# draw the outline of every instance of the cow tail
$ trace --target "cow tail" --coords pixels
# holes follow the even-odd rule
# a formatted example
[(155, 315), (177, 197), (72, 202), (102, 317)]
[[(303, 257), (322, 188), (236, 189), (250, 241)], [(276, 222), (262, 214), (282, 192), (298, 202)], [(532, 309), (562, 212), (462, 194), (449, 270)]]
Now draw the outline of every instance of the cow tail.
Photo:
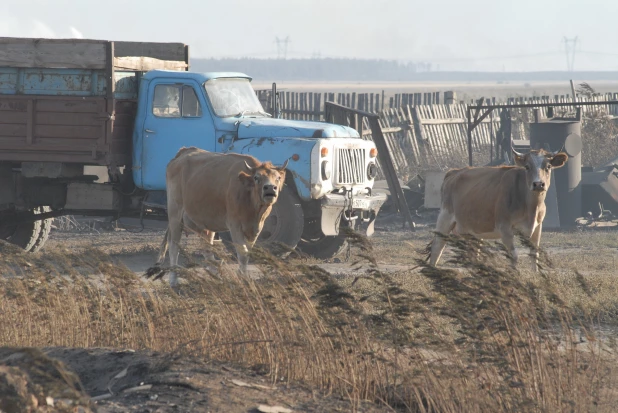
[(168, 228), (167, 228), (161, 244), (160, 249), (159, 257), (157, 263), (158, 266), (162, 265), (165, 259), (168, 250), (168, 246), (169, 242), (168, 243), (169, 229), (169, 225)]
[(431, 251), (434, 240), (433, 238), (424, 248), (418, 251), (419, 253), (420, 254), (424, 256), (424, 261), (427, 262), (429, 261), (431, 255)]

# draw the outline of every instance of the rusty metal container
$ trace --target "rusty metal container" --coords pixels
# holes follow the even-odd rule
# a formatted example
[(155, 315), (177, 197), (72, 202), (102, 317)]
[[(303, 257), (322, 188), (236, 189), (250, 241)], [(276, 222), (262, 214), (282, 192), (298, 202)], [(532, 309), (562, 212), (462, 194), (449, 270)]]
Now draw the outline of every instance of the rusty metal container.
[(561, 227), (566, 228), (575, 227), (576, 219), (582, 216), (581, 161), (582, 142), (581, 133), (581, 110), (578, 108), (576, 118), (540, 118), (536, 108), (534, 120), (530, 125), (530, 144), (532, 149), (542, 148), (552, 151), (564, 150), (569, 157), (567, 163), (561, 168), (553, 170), (552, 184), (556, 189), (559, 219)]

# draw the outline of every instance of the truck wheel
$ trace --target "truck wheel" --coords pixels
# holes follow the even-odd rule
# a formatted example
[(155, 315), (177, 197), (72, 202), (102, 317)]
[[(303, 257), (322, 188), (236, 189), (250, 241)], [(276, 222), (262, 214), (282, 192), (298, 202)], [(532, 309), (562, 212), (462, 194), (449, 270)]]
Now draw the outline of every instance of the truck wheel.
[(321, 237), (306, 239), (305, 238), (301, 239), (296, 248), (303, 253), (318, 259), (329, 259), (338, 255), (343, 252), (347, 245), (347, 241), (345, 235), (330, 236), (322, 235)]
[[(39, 235), (34, 245), (29, 252), (36, 252), (40, 251), (46, 242), (49, 237), (53, 224), (55, 218), (49, 218), (44, 220), (40, 221), (41, 225), (41, 229), (40, 230)], [(47, 206), (43, 206), (45, 207), (40, 207), (40, 212), (42, 213), (51, 212), (51, 208)]]
[[(47, 237), (45, 236), (41, 243), (40, 239), (42, 226), (44, 221), (36, 221), (32, 222), (26, 222), (10, 225), (4, 225), (0, 230), (0, 236), (2, 239), (20, 247), (29, 252), (32, 252), (36, 248), (40, 249)], [(29, 212), (33, 214), (39, 214), (44, 208), (35, 208)], [(48, 227), (51, 229), (51, 222)]]
[[(296, 247), (301, 238), (303, 232), (304, 222), (304, 214), (298, 197), (287, 185), (280, 193), (277, 201), (265, 221), (261, 232), (256, 243), (259, 246), (268, 250), (273, 254), (279, 257), (286, 257), (290, 252), (281, 251), (281, 247), (277, 248), (277, 243), (283, 244), (292, 249)], [(229, 251), (235, 253), (235, 249), (232, 243), (230, 232), (223, 232), (219, 234), (221, 239)]]

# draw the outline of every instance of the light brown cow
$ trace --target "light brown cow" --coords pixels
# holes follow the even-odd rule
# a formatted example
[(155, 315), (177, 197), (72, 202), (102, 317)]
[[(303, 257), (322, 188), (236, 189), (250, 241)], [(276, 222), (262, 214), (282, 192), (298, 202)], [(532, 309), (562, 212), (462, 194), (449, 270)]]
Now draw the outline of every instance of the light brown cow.
[(183, 225), (197, 233), (212, 245), (215, 233), (229, 230), (236, 249), (241, 273), (246, 273), (249, 249), (253, 247), (262, 229), (264, 223), (277, 199), (285, 180), (287, 160), (282, 167), (275, 167), (269, 162), (262, 163), (252, 156), (237, 154), (223, 154), (210, 152), (194, 147), (183, 147), (169, 163), (166, 172), (168, 227), (165, 237), (162, 243), (157, 266), (162, 265), (169, 244), (170, 268), (170, 285), (174, 288), (177, 284), (177, 274), (173, 269), (178, 265), (179, 246)]
[[(469, 234), (481, 239), (501, 239), (510, 254), (512, 265), (516, 266), (518, 257), (514, 245), (514, 230), (517, 229), (530, 238), (535, 247), (539, 246), (544, 218), (546, 212), (545, 199), (551, 178), (551, 168), (561, 168), (569, 158), (565, 152), (550, 152), (540, 149), (521, 154), (513, 150), (516, 166), (480, 167), (469, 167), (451, 170), (446, 173), (441, 189), (441, 207), (436, 226), (436, 232), (445, 235), (454, 232), (462, 235)], [(445, 240), (436, 235), (430, 245), (429, 263), (435, 267), (445, 247)], [(534, 271), (537, 271), (538, 259), (538, 252), (532, 251), (535, 255)]]

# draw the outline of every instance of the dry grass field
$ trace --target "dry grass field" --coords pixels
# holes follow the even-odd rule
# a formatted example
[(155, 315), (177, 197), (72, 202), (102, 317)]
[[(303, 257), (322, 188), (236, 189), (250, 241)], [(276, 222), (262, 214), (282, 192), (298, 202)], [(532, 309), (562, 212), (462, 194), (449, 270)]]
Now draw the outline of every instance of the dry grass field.
[[(253, 278), (239, 278), (229, 259), (207, 265), (198, 253), (203, 247), (194, 237), (184, 238), (183, 282), (176, 293), (165, 282), (146, 280), (140, 273), (153, 263), (163, 232), (147, 230), (137, 234), (122, 230), (97, 233), (54, 232), (44, 252), (29, 255), (1, 243), (0, 282), (0, 344), (5, 347), (0, 354), (0, 395), (13, 388), (16, 401), (21, 395), (32, 404), (44, 405), (52, 397), (57, 411), (76, 411), (77, 406), (100, 412), (149, 411), (254, 412), (258, 411), (355, 412), (590, 412), (615, 412), (618, 405), (615, 334), (618, 323), (618, 284), (615, 280), (616, 230), (584, 230), (543, 233), (542, 245), (547, 256), (540, 273), (532, 273), (525, 251), (517, 272), (510, 270), (497, 244), (483, 244), (480, 256), (469, 254), (475, 240), (450, 239), (446, 261), (439, 269), (427, 267), (418, 251), (431, 240), (431, 221), (414, 232), (401, 230), (399, 222), (386, 216), (379, 222), (377, 234), (369, 240), (353, 234), (350, 262), (322, 263), (293, 256), (283, 261), (258, 251), (253, 258)], [(19, 374), (12, 365), (28, 372), (31, 384), (18, 390)], [(216, 254), (225, 259), (226, 252), (216, 245)], [(39, 353), (21, 347), (43, 349)]]

